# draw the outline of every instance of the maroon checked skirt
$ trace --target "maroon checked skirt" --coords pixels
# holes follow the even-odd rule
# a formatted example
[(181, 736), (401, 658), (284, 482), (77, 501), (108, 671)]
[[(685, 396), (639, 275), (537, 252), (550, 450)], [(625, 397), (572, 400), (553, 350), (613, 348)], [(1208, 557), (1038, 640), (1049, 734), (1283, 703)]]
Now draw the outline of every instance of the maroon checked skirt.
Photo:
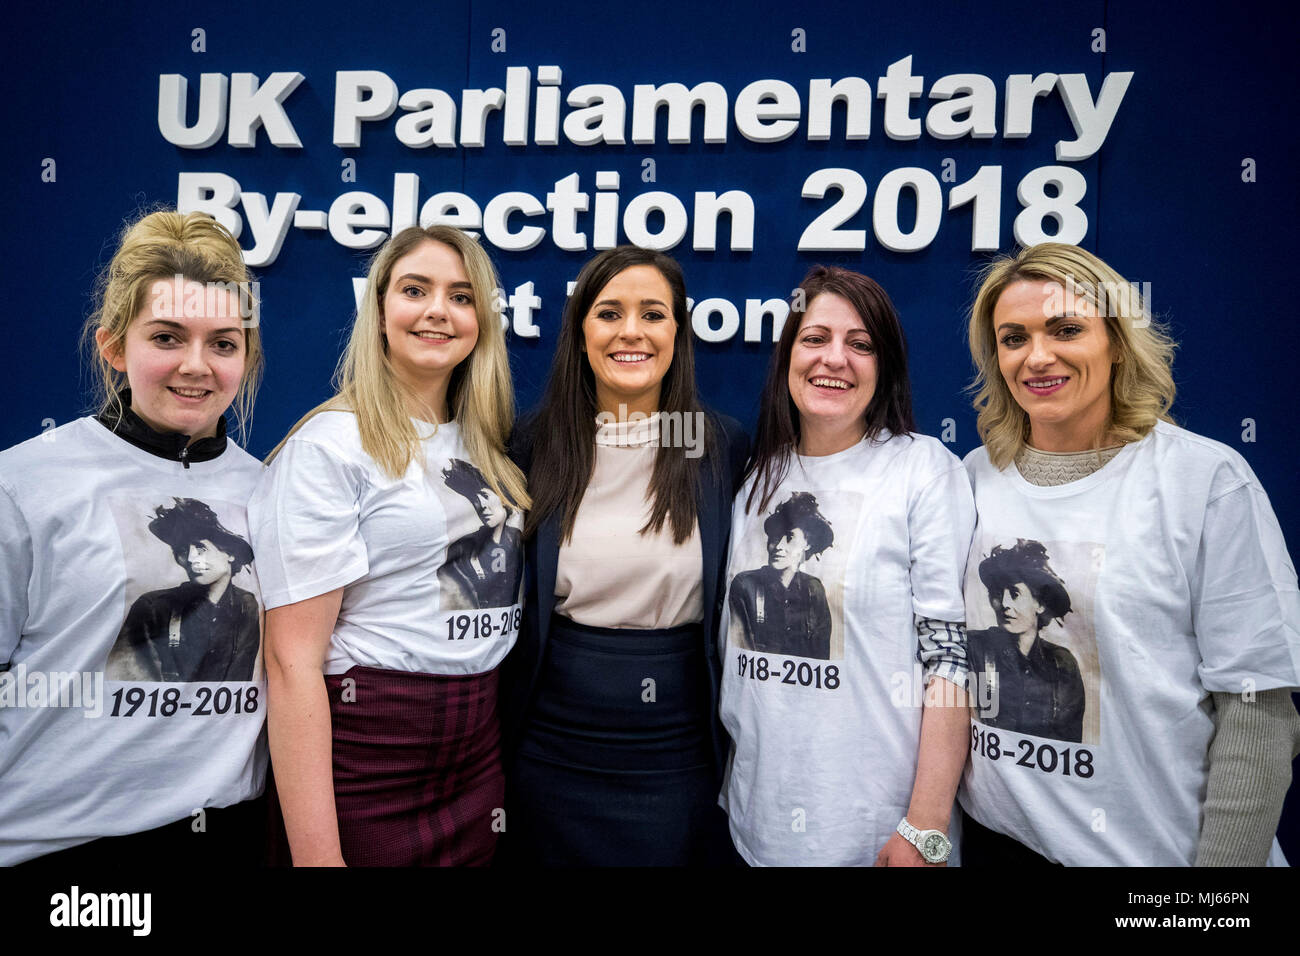
[(394, 671), (355, 666), (342, 675), (325, 675), (332, 720), (334, 790), (342, 854), (348, 866), (446, 866), (490, 864), (495, 850), (498, 830), (503, 829), (504, 783), (501, 765), (497, 670), (478, 675), (449, 676)]

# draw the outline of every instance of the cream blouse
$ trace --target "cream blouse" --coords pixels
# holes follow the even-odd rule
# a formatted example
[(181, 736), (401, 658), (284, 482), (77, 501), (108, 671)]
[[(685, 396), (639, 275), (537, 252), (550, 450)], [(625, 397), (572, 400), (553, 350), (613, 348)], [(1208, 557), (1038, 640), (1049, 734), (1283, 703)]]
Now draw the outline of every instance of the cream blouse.
[(666, 628), (702, 621), (702, 557), (698, 523), (685, 543), (674, 543), (669, 521), (656, 533), (639, 534), (653, 508), (647, 497), (659, 441), (659, 414), (648, 419), (599, 425), (596, 436), (596, 455), (592, 476), (577, 512), (570, 541), (562, 542), (558, 554), (554, 610), (575, 622), (589, 626), (636, 629)]

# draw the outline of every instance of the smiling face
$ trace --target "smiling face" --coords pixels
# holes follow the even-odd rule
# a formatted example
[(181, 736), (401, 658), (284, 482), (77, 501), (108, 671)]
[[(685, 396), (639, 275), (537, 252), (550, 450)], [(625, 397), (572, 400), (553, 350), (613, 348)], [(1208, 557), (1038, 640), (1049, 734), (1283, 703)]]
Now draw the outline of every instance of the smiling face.
[(1110, 380), (1115, 355), (1103, 318), (1098, 316), (1095, 307), (1081, 296), (1069, 296), (1059, 283), (1025, 279), (1007, 286), (993, 309), (993, 325), (1001, 374), (1015, 401), (1028, 415), (1031, 429), (1030, 444), (1045, 451), (1080, 451), (1098, 447), (1105, 439), (1111, 413)]
[(790, 395), (800, 415), (801, 436), (816, 434), (840, 436), (837, 444), (850, 445), (861, 439), (866, 430), (866, 410), (875, 392), (877, 381), (877, 362), (873, 346), (861, 318), (848, 301), (839, 295), (826, 292), (816, 296), (809, 304), (792, 346), (788, 377)]
[(769, 542), (769, 563), (775, 570), (798, 570), (806, 558), (809, 546), (804, 531), (800, 528), (792, 528), (783, 536), (775, 541)]
[(101, 328), (95, 334), (101, 353), (115, 370), (125, 374), (131, 393), (131, 409), (153, 430), (190, 436), (191, 440), (215, 436), (219, 420), (234, 399), (243, 378), (247, 355), (238, 297), (232, 292), (193, 281), (165, 279), (154, 283), (146, 303), (129, 325), (119, 348), (108, 347), (109, 332)]
[(190, 578), (193, 582), (203, 585), (210, 585), (225, 578), (229, 578), (232, 573), (232, 557), (220, 549), (210, 540), (204, 539), (190, 545), (187, 558), (187, 570)]
[(443, 408), (452, 370), (472, 352), (478, 339), (478, 325), (473, 288), (459, 253), (450, 246), (430, 239), (395, 261), (382, 302), (382, 329), (386, 337), (388, 357), (399, 380), (413, 389), (437, 411)]
[(1036, 635), (1039, 629), (1039, 616), (1044, 610), (1043, 605), (1038, 602), (1024, 582), (1018, 582), (1008, 586), (994, 603), (994, 608), (1001, 626), (1010, 633), (1017, 636), (1031, 633)]
[(666, 278), (652, 265), (636, 265), (619, 272), (601, 289), (583, 321), (584, 350), (594, 374), (598, 410), (618, 415), (618, 405), (626, 405), (628, 410), (651, 414), (658, 410), (661, 384), (673, 360), (677, 323), (671, 310), (672, 292)]

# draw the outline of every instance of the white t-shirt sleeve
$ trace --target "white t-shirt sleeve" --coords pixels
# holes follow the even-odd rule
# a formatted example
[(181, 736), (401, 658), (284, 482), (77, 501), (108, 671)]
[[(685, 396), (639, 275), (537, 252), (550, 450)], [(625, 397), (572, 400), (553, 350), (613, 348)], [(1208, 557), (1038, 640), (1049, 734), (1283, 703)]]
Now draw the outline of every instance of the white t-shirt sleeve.
[(1262, 488), (1251, 480), (1212, 499), (1207, 507), (1192, 583), (1193, 623), (1202, 660), (1197, 669), (1206, 690), (1236, 693), (1300, 686), (1300, 595), (1294, 563), (1289, 556), (1278, 521)]
[(911, 501), (908, 519), (910, 542), (910, 573), (914, 615), (949, 622), (963, 622), (965, 618), (963, 590), (963, 578), (976, 520), (973, 495), (966, 471), (955, 457), (945, 452), (951, 465), (924, 485)]
[(8, 664), (18, 644), (27, 615), (27, 593), (33, 566), (33, 550), (31, 536), (25, 519), (5, 486), (0, 483), (0, 665)]
[(363, 477), (331, 451), (311, 441), (296, 438), (288, 442), (264, 474), (249, 505), (250, 524), (265, 606), (270, 609), (316, 597), (359, 580), (369, 571), (366, 546), (358, 528)]

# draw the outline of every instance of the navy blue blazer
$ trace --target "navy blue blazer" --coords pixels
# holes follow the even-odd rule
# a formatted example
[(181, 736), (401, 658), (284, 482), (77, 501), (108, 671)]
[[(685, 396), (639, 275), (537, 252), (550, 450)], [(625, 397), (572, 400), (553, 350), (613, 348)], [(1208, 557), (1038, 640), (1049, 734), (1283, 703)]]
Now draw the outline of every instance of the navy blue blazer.
[[(732, 504), (749, 451), (749, 438), (736, 420), (706, 409), (714, 428), (714, 442), (701, 457), (700, 484), (697, 500), (697, 517), (702, 553), (702, 638), (707, 662), (713, 719), (712, 736), (717, 772), (721, 776), (731, 745), (717, 713), (721, 671), (716, 639), (725, 596), (725, 581)], [(524, 609), (519, 637), (501, 668), (501, 692), (504, 749), (511, 754), (527, 719), (545, 656), (551, 619), (556, 601), (554, 593), (563, 516), (555, 512), (538, 528), (537, 533), (525, 542)], [(533, 439), (531, 419), (520, 424), (510, 440), (510, 456), (530, 479)], [(710, 463), (718, 462), (717, 478)]]

